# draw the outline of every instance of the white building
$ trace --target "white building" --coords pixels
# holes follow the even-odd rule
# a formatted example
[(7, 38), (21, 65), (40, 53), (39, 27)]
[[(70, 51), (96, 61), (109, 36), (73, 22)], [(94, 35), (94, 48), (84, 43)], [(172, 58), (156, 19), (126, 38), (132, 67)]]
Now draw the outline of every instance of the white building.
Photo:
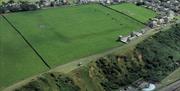
[(167, 14), (170, 20), (174, 19), (175, 15), (175, 13), (174, 12), (170, 10)]

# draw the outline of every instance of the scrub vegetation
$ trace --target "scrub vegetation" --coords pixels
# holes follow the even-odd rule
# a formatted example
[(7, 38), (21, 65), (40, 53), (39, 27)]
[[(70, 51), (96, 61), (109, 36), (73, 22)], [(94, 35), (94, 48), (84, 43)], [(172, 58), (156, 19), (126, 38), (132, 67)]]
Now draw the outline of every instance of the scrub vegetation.
[(39, 77), (37, 79), (30, 82), (26, 85), (22, 86), (22, 87), (15, 90), (16, 91), (81, 91), (79, 87), (75, 85), (73, 80), (69, 77), (65, 75), (60, 73), (55, 72), (53, 73), (46, 73)]
[(137, 45), (134, 51), (128, 52), (127, 54), (123, 55), (111, 55), (101, 58), (95, 62), (93, 64), (91, 69), (93, 69), (94, 73), (97, 73), (93, 76), (99, 77), (96, 79), (101, 79), (100, 83), (104, 88), (107, 91), (112, 91), (117, 89), (123, 86), (126, 86), (139, 79), (142, 78), (146, 81), (153, 82), (153, 83), (158, 82), (159, 82), (175, 70), (180, 67), (180, 43), (179, 41), (180, 37), (180, 33), (179, 28), (180, 30), (180, 24), (177, 24), (170, 29), (166, 31), (163, 31), (154, 35), (148, 39), (147, 39), (143, 42)]

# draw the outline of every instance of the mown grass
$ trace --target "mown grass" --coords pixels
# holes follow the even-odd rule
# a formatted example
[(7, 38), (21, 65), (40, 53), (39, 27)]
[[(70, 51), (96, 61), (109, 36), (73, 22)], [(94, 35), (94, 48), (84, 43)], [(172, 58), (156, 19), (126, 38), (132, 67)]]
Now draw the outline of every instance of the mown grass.
[(124, 13), (142, 22), (146, 23), (150, 20), (148, 19), (155, 17), (157, 15), (154, 11), (147, 9), (143, 7), (137, 6), (133, 4), (129, 3), (122, 3), (124, 4), (114, 5), (108, 6), (114, 9)]
[(99, 5), (95, 4), (89, 5), (73, 6), (71, 7), (57, 8), (28, 12), (14, 13), (6, 16), (21, 32), (30, 42), (37, 50), (48, 63), (53, 67), (69, 62), (73, 60), (100, 52), (104, 51), (117, 46), (121, 46), (122, 44), (116, 42), (118, 35), (126, 35), (133, 31), (137, 31), (145, 26), (138, 22), (137, 22), (126, 16), (120, 14), (116, 12)]
[(32, 50), (22, 39), (9, 25), (0, 15), (0, 73), (0, 90), (7, 86), (11, 85), (16, 82), (23, 79), (31, 76), (38, 73), (46, 70), (47, 68), (43, 63), (35, 54)]

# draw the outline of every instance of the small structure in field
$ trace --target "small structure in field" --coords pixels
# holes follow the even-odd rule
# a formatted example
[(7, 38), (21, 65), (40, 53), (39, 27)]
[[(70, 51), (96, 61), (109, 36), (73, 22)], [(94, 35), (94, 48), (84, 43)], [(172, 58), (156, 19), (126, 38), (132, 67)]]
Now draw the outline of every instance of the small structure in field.
[(127, 36), (125, 36), (119, 35), (118, 40), (119, 41), (124, 42), (122, 43), (127, 43), (138, 37), (142, 36), (144, 32), (145, 34), (145, 32), (144, 30), (142, 34), (141, 30), (140, 32), (133, 32)]

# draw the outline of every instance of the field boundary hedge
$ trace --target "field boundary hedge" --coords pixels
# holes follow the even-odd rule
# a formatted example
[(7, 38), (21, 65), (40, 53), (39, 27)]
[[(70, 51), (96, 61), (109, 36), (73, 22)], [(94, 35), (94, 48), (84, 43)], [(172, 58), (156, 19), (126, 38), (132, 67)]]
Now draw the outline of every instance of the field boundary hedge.
[(3, 15), (1, 15), (4, 19), (5, 20), (6, 20), (9, 25), (17, 32), (28, 45), (34, 52), (41, 60), (50, 70), (51, 68), (50, 66), (44, 59), (32, 45), (24, 36), (11, 22)]
[(140, 23), (146, 26), (147, 24), (140, 21), (130, 16), (129, 15), (119, 11), (107, 6), (103, 4), (99, 4), (104, 7), (112, 10), (116, 12), (124, 15)]

